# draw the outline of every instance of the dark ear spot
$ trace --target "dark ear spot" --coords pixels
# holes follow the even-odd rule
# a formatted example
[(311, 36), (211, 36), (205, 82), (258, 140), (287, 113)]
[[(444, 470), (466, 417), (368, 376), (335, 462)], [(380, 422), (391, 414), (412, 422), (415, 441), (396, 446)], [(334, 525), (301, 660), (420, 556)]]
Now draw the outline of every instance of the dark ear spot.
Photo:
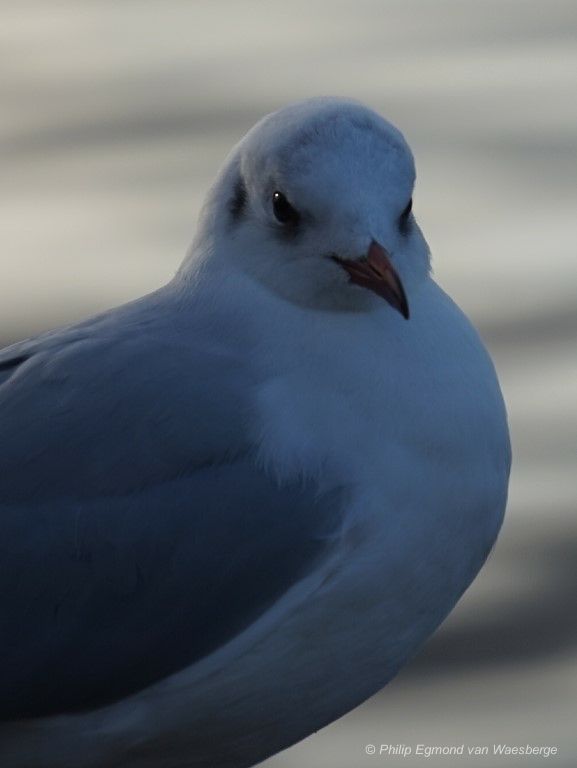
[(229, 208), (233, 221), (239, 221), (241, 218), (246, 208), (247, 198), (247, 191), (243, 179), (239, 178), (236, 182), (233, 195), (229, 203)]
[(400, 230), (403, 235), (407, 235), (410, 230), (411, 220), (412, 204), (412, 198), (411, 198), (403, 211), (400, 216), (398, 222)]

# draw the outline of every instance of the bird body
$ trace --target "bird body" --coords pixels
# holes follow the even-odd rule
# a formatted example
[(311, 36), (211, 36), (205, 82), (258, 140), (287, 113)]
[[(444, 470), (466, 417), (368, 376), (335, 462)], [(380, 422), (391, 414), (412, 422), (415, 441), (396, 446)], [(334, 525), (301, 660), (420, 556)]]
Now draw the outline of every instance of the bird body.
[[(23, 342), (0, 353), (0, 511), (6, 552), (2, 596), (8, 629), (4, 666), (0, 760), (8, 768), (105, 768), (248, 767), (336, 719), (384, 686), (446, 616), (481, 567), (497, 536), (505, 507), (510, 456), (505, 410), (492, 363), (470, 322), (429, 276), (428, 249), (414, 221), (403, 218), (412, 188), (412, 158), (398, 132), (367, 109), (348, 102), (317, 99), (277, 113), (255, 128), (229, 158), (208, 199), (195, 243), (175, 279), (157, 292), (74, 327)], [(265, 207), (274, 193), (273, 213)]]

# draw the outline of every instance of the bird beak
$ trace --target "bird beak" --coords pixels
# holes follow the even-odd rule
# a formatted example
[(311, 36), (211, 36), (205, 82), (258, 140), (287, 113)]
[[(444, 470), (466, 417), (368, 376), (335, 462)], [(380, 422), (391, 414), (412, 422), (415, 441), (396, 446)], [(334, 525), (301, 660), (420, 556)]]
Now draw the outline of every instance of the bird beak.
[(372, 241), (366, 256), (360, 259), (343, 259), (337, 256), (332, 257), (348, 274), (352, 283), (367, 288), (388, 301), (391, 306), (398, 310), (405, 319), (409, 319), (409, 308), (404, 289), (399, 277), (392, 265), (387, 250), (376, 241)]

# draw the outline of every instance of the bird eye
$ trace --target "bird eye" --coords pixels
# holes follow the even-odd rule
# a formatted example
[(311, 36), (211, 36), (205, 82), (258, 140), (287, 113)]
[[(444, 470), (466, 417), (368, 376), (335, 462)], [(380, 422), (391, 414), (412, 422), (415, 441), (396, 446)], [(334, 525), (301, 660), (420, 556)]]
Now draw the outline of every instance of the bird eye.
[(295, 226), (299, 223), (300, 215), (296, 209), (292, 206), (281, 192), (275, 191), (273, 195), (273, 211), (276, 218), (281, 224)]

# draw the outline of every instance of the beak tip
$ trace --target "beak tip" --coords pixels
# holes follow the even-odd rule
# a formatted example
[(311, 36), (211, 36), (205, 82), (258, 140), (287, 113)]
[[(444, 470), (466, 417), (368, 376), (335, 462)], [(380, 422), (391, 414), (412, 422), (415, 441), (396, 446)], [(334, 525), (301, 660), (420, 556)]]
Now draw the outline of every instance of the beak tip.
[(409, 306), (404, 289), (401, 284), (399, 279), (399, 299), (398, 310), (405, 320), (410, 320), (410, 313)]
[(348, 273), (350, 282), (372, 291), (382, 297), (408, 321), (410, 317), (409, 306), (402, 283), (390, 260), (389, 255), (385, 248), (373, 240), (365, 257), (357, 260), (343, 259), (334, 254), (330, 257)]

